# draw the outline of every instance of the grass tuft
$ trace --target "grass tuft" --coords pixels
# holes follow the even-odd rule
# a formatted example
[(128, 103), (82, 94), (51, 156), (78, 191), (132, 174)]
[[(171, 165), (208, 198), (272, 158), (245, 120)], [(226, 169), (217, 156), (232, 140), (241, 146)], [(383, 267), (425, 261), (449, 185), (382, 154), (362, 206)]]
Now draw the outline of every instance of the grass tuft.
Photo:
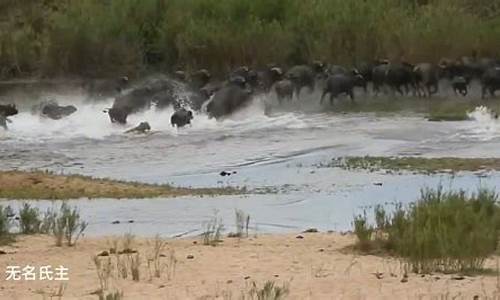
[(203, 241), (204, 246), (205, 245), (216, 246), (223, 240), (221, 240), (222, 234), (224, 230), (224, 226), (222, 222), (222, 219), (218, 217), (217, 212), (216, 212), (212, 218), (207, 222), (203, 225), (204, 229), (204, 232), (202, 233)]

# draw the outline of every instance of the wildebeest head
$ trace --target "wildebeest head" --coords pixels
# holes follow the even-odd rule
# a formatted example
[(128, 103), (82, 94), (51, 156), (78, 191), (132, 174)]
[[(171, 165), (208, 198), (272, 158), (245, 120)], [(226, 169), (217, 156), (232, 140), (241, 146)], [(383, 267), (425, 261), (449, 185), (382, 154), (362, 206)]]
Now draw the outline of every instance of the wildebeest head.
[(199, 81), (202, 86), (209, 82), (211, 78), (211, 75), (209, 71), (205, 69), (200, 69), (192, 74), (192, 79), (196, 81)]
[(12, 116), (18, 114), (18, 111), (15, 105), (13, 104), (10, 104), (6, 105), (0, 105), (0, 114), (1, 114), (5, 117)]
[(354, 68), (352, 71), (352, 75), (354, 79), (354, 85), (360, 87), (366, 87), (366, 80), (362, 74), (360, 73), (358, 69)]
[(270, 68), (270, 73), (274, 75), (276, 79), (277, 78), (281, 78), (282, 75), (283, 77), (283, 72), (281, 68), (277, 67), (274, 67)]
[(325, 63), (321, 62), (323, 61), (316, 60), (312, 62), (312, 67), (315, 73), (320, 74), (320, 73), (324, 73), (325, 69)]
[(187, 76), (185, 72), (181, 70), (178, 70), (174, 72), (174, 78), (182, 82), (186, 81), (187, 80)]
[(120, 108), (113, 107), (108, 110), (108, 114), (112, 123), (126, 124), (128, 115), (128, 111), (126, 108), (118, 107)]
[(229, 82), (230, 84), (238, 86), (245, 89), (247, 81), (246, 80), (243, 76), (233, 76), (229, 78)]

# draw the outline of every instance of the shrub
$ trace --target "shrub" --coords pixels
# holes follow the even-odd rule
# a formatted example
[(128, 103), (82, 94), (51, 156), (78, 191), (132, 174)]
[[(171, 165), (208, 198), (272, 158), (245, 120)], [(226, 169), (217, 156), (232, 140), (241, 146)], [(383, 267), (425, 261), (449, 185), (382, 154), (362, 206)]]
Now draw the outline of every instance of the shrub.
[(354, 232), (358, 239), (360, 249), (365, 251), (369, 249), (371, 244), (370, 243), (373, 231), (373, 229), (368, 223), (367, 219), (366, 212), (364, 212), (363, 215), (359, 215), (354, 217), (353, 226), (354, 224)]
[(72, 246), (75, 245), (78, 239), (88, 226), (87, 222), (80, 220), (80, 216), (78, 212), (77, 208), (71, 208), (65, 201), (61, 205), (59, 212), (55, 216), (53, 215), (50, 217), (54, 217), (54, 222), (52, 228), (53, 233), (56, 239), (56, 246), (62, 246), (63, 239), (65, 239), (68, 246)]
[(40, 219), (40, 213), (37, 208), (33, 207), (28, 203), (24, 203), (20, 211), (19, 210), (20, 221), (19, 219), (20, 229), (21, 233), (26, 234), (32, 234), (39, 233), (41, 228), (42, 222)]
[[(421, 192), (420, 200), (404, 209), (400, 204), (388, 219), (385, 228), (379, 228), (385, 233), (384, 247), (402, 258), (413, 271), (419, 273), (436, 272), (461, 272), (476, 271), (481, 269), (486, 258), (496, 250), (499, 241), (500, 219), (500, 208), (497, 203), (498, 197), (495, 192), (483, 188), (469, 196), (464, 190), (444, 192), (441, 186), (436, 189), (426, 189)], [(360, 242), (366, 243), (366, 237), (362, 229), (366, 227), (362, 221), (358, 221), (360, 228), (358, 238)], [(378, 211), (382, 210), (379, 206)]]

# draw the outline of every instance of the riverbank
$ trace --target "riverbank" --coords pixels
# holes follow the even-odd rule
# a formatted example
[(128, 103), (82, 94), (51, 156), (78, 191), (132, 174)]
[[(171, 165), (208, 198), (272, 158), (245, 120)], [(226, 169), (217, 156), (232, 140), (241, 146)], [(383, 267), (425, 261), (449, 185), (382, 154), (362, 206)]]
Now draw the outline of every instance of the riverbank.
[(242, 191), (232, 188), (179, 188), (167, 185), (155, 185), (107, 179), (101, 179), (78, 175), (57, 175), (52, 173), (40, 171), (25, 172), (19, 171), (2, 171), (0, 174), (0, 199), (12, 199), (21, 200), (25, 199), (36, 200), (42, 199), (51, 200), (58, 200), (84, 198), (92, 199), (97, 198), (129, 199), (136, 198), (177, 197), (191, 195), (197, 196), (226, 195), (239, 193)]
[[(20, 236), (13, 245), (0, 248), (8, 254), (0, 255), (0, 269), (5, 270), (8, 265), (31, 265), (37, 267), (45, 265), (69, 267), (69, 281), (64, 281), (63, 299), (96, 299), (95, 293), (100, 287), (93, 256), (107, 252), (114, 247), (119, 250), (125, 247), (138, 253), (104, 256), (98, 256), (101, 262), (110, 261), (111, 270), (108, 279), (108, 289), (123, 292), (123, 299), (239, 299), (243, 295), (249, 297), (253, 290), (260, 290), (266, 282), (272, 282), (288, 294), (285, 299), (427, 299), (447, 298), (472, 299), (477, 296), (481, 299), (491, 299), (500, 296), (500, 291), (497, 285), (498, 278), (490, 273), (473, 277), (441, 274), (421, 275), (409, 274), (406, 278), (403, 266), (397, 259), (387, 257), (363, 256), (345, 250), (355, 243), (355, 237), (349, 234), (329, 233), (304, 233), (288, 235), (267, 235), (251, 236), (245, 239), (226, 238), (215, 247), (202, 245), (201, 238), (168, 240), (161, 250), (155, 251), (158, 241), (132, 237), (82, 238), (75, 247), (55, 247), (53, 238), (46, 236)], [(36, 299), (44, 295), (48, 298), (58, 292), (61, 285), (60, 281), (22, 281), (1, 281), (0, 294), (9, 299)], [(124, 264), (127, 268), (135, 256), (139, 257), (139, 281), (133, 281), (130, 274), (124, 280), (117, 269)], [(487, 260), (486, 267), (493, 269), (498, 258), (494, 257)], [(154, 266), (157, 262), (161, 269), (159, 279), (154, 276)], [(120, 258), (121, 263), (117, 263), (116, 257)]]

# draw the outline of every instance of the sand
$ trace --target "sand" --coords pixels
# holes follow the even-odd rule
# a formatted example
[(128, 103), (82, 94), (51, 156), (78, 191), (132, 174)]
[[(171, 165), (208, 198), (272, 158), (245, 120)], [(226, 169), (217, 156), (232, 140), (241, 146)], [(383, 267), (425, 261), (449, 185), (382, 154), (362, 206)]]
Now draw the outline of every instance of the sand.
[[(120, 280), (116, 270), (116, 255), (112, 254), (110, 258), (114, 267), (109, 283), (109, 289), (122, 291), (125, 299), (241, 299), (242, 293), (247, 295), (254, 282), (259, 288), (267, 281), (273, 281), (278, 285), (287, 284), (289, 289), (288, 299), (472, 299), (477, 295), (482, 299), (500, 297), (497, 287), (497, 277), (493, 275), (467, 276), (460, 280), (453, 279), (451, 275), (437, 274), (422, 276), (410, 273), (406, 282), (402, 282), (404, 272), (399, 261), (395, 259), (371, 256), (362, 256), (345, 251), (345, 247), (354, 244), (354, 236), (334, 233), (306, 233), (301, 240), (295, 235), (262, 235), (245, 239), (227, 238), (217, 247), (202, 245), (200, 239), (190, 239), (168, 240), (160, 258), (161, 263), (171, 265), (164, 268), (160, 278), (149, 278), (146, 259), (153, 249), (151, 239), (136, 239), (131, 248), (139, 251), (141, 261), (139, 282), (135, 282), (130, 278)], [(123, 237), (95, 238), (82, 238), (75, 247), (55, 247), (53, 239), (48, 236), (20, 236), (13, 245), (0, 247), (6, 254), (0, 255), (0, 268), (4, 274), (8, 265), (56, 266), (61, 265), (69, 268), (69, 278), (62, 299), (99, 299), (93, 292), (100, 289), (93, 256), (113, 246), (113, 240), (123, 242)], [(59, 288), (62, 282), (50, 281), (6, 281), (2, 279), (0, 286), (0, 299), (45, 299), (49, 299)], [(497, 258), (491, 258), (486, 262), (489, 267), (495, 268)], [(122, 261), (127, 261), (127, 254), (121, 254)], [(101, 261), (106, 261), (108, 257), (100, 257)]]

